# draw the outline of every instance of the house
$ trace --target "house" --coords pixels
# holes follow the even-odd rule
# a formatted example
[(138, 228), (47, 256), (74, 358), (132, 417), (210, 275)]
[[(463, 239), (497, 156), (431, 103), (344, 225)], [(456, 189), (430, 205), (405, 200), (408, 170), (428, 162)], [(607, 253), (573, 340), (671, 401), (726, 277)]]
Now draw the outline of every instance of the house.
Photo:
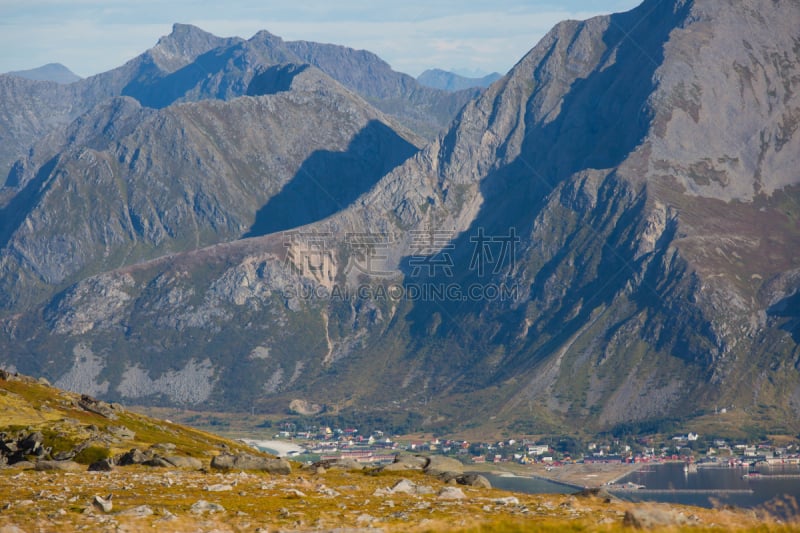
[(548, 445), (533, 445), (528, 447), (528, 453), (531, 455), (542, 455), (548, 452), (550, 448)]

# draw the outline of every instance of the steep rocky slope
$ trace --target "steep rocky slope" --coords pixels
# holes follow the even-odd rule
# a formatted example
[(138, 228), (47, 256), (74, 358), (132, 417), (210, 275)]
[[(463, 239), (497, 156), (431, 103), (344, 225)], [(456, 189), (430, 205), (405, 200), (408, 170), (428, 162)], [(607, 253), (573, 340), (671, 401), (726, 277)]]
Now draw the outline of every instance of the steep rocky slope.
[[(81, 280), (38, 309), (6, 318), (2, 324), (8, 365), (56, 379), (84, 375), (82, 386), (111, 398), (233, 408), (284, 409), (298, 398), (332, 411), (354, 409), (385, 413), (421, 413), (427, 426), (454, 429), (458, 423), (511, 425), (528, 433), (565, 427), (599, 429), (703, 414), (716, 406), (743, 409), (769, 431), (797, 431), (800, 388), (799, 308), (800, 189), (796, 172), (798, 97), (798, 3), (793, 1), (649, 0), (627, 13), (559, 24), (502, 79), (463, 109), (448, 133), (384, 177), (345, 210), (292, 234), (258, 235), (281, 227), (251, 232), (255, 237), (155, 259)], [(190, 398), (171, 395), (174, 383), (199, 392)]]
[[(3, 223), (0, 269), (3, 273), (2, 299), (5, 310), (21, 309), (60, 285), (99, 272), (141, 260), (239, 238), (246, 233), (255, 234), (311, 223), (343, 208), (416, 151), (414, 135), (405, 131), (405, 139), (393, 129), (390, 120), (316, 69), (299, 69), (283, 81), (271, 79), (269, 69), (253, 80), (250, 96), (224, 102), (210, 100), (173, 106), (157, 111), (142, 107), (129, 96), (110, 100), (75, 121), (60, 140), (51, 135), (15, 167), (14, 181), (21, 191), (0, 213)], [(52, 146), (61, 145), (55, 155)]]

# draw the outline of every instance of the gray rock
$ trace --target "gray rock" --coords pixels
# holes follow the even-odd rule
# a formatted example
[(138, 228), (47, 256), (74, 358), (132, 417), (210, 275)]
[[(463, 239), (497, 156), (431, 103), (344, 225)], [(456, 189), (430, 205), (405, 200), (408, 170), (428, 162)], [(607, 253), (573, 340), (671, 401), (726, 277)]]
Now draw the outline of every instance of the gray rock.
[(218, 492), (231, 491), (233, 490), (233, 486), (229, 484), (216, 484), (212, 485), (205, 486), (205, 490), (211, 492)]
[(427, 465), (429, 461), (427, 457), (418, 455), (413, 455), (405, 453), (400, 453), (395, 456), (394, 462), (389, 465), (384, 466), (383, 469), (387, 471), (416, 470), (423, 470)]
[(194, 514), (202, 514), (207, 512), (211, 513), (220, 512), (224, 512), (225, 508), (221, 505), (216, 503), (210, 502), (203, 500), (199, 500), (190, 507), (190, 512)]
[(17, 462), (7, 466), (10, 468), (22, 470), (26, 470), (35, 469), (36, 464), (30, 461), (25, 460)]
[(472, 473), (473, 474), (465, 474), (457, 476), (456, 480), (459, 484), (464, 485), (483, 488), (491, 489), (492, 487), (490, 481), (485, 477), (481, 475)]
[(461, 500), (466, 499), (466, 495), (464, 493), (461, 488), (448, 486), (440, 490), (437, 496), (438, 499), (443, 500)]
[(62, 461), (41, 460), (36, 462), (35, 466), (35, 470), (40, 471), (64, 471), (73, 472), (84, 471), (85, 466), (73, 461), (66, 460)]
[(429, 460), (423, 471), (430, 475), (438, 476), (448, 472), (463, 473), (464, 464), (455, 459), (439, 455), (433, 455), (428, 458)]
[(37, 431), (29, 434), (25, 437), (18, 441), (17, 445), (19, 449), (23, 454), (28, 455), (36, 452), (41, 447), (44, 440), (42, 433)]
[(643, 505), (626, 510), (623, 520), (623, 525), (640, 529), (671, 528), (685, 526), (691, 522), (683, 512), (674, 509), (664, 508), (648, 505)]
[(134, 448), (129, 451), (123, 454), (117, 458), (115, 462), (121, 466), (126, 466), (139, 464), (143, 463), (150, 458), (137, 448)]
[(393, 486), (390, 491), (391, 493), (395, 493), (416, 494), (417, 490), (417, 485), (414, 483), (406, 479), (402, 479)]
[(152, 467), (161, 468), (170, 468), (174, 467), (174, 465), (161, 456), (155, 456), (149, 459), (148, 459), (141, 464)]
[(181, 468), (197, 470), (203, 467), (203, 462), (196, 458), (186, 456), (171, 455), (162, 457), (163, 460), (176, 468)]
[(79, 407), (85, 410), (112, 420), (117, 419), (117, 416), (110, 404), (96, 399), (84, 393), (78, 403)]
[(224, 453), (214, 457), (211, 462), (211, 467), (216, 469), (225, 470), (254, 470), (267, 472), (272, 474), (287, 475), (291, 473), (291, 465), (286, 459), (274, 459), (243, 453), (235, 455)]
[(154, 515), (154, 511), (149, 506), (145, 505), (141, 505), (136, 507), (125, 510), (118, 513), (117, 512), (117, 516), (121, 516), (137, 518), (143, 518)]
[(113, 459), (106, 458), (96, 461), (89, 465), (88, 471), (107, 472), (112, 471), (114, 467)]
[(159, 452), (163, 452), (167, 453), (175, 451), (177, 447), (174, 443), (170, 443), (157, 443), (152, 445), (149, 449), (154, 450)]
[(349, 470), (362, 470), (366, 467), (364, 464), (354, 460), (350, 458), (342, 458), (328, 463), (328, 467), (332, 469)]
[(402, 479), (389, 489), (377, 489), (375, 493), (376, 496), (385, 496), (394, 494), (398, 494), (421, 495), (434, 493), (434, 491), (431, 487), (424, 485), (419, 485), (407, 479)]
[(113, 505), (112, 501), (113, 495), (110, 494), (105, 498), (95, 495), (92, 502), (93, 506), (98, 509), (105, 513), (109, 513), (113, 509)]
[(124, 426), (108, 426), (107, 431), (114, 437), (125, 440), (133, 440), (135, 437), (135, 432)]

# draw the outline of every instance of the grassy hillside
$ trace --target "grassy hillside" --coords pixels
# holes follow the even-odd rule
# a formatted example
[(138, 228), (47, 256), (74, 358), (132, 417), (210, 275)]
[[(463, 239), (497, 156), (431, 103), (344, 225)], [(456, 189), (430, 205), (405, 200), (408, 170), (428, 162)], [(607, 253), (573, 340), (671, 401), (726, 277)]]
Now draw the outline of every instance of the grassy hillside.
[[(0, 470), (0, 531), (69, 531), (144, 530), (176, 531), (331, 530), (338, 528), (374, 528), (378, 531), (618, 531), (633, 526), (660, 525), (672, 531), (690, 527), (694, 531), (791, 531), (791, 527), (772, 522), (768, 515), (730, 510), (711, 510), (665, 505), (637, 506), (596, 495), (524, 495), (483, 488), (447, 485), (435, 477), (416, 471), (395, 471), (324, 469), (294, 464), (292, 475), (209, 470), (210, 457), (221, 452), (250, 452), (242, 444), (200, 431), (133, 413), (117, 405), (107, 404), (60, 390), (27, 377), (1, 374), (0, 382), (0, 436), (5, 444), (38, 431), (48, 456), (83, 446), (73, 461), (86, 463), (101, 456), (111, 456), (134, 447), (168, 449), (173, 453), (200, 459), (202, 468), (168, 468), (139, 465), (112, 468), (110, 472), (46, 470), (35, 469), (32, 461), (44, 461), (46, 457), (30, 457)], [(411, 492), (392, 491), (402, 479)]]

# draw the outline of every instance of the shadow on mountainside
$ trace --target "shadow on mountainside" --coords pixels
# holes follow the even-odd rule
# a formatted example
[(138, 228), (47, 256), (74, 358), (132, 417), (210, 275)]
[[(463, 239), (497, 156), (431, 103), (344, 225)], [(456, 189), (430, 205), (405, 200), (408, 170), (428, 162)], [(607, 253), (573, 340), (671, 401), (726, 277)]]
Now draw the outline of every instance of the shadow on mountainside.
[[(143, 106), (158, 109), (164, 108), (183, 98), (190, 92), (206, 83), (215, 76), (222, 74), (232, 66), (246, 66), (236, 64), (243, 61), (243, 44), (239, 43), (233, 46), (215, 49), (205, 53), (196, 58), (193, 62), (174, 72), (164, 75), (164, 72), (153, 63), (149, 65), (138, 77), (123, 88), (122, 95), (132, 97), (138, 100)], [(207, 97), (223, 98), (225, 94), (207, 95)], [(244, 94), (244, 86), (237, 93)], [(220, 86), (218, 92), (224, 89)]]
[[(610, 304), (629, 280), (635, 252), (630, 247), (630, 237), (645, 207), (644, 196), (610, 170), (599, 186), (595, 206), (572, 199), (559, 186), (576, 173), (590, 169), (615, 169), (633, 152), (647, 134), (651, 118), (647, 102), (655, 87), (654, 75), (663, 60), (663, 48), (672, 29), (687, 15), (690, 2), (673, 13), (673, 3), (652, 0), (629, 12), (613, 15), (603, 38), (607, 50), (589, 77), (574, 81), (563, 100), (558, 117), (546, 124), (534, 122), (529, 111), (537, 92), (529, 96), (526, 133), (519, 158), (489, 174), (480, 182), (484, 202), (471, 227), (450, 243), (454, 274), (450, 277), (440, 271), (435, 278), (411, 277), (413, 256), (404, 260), (405, 284), (456, 283), (464, 289), (522, 279), (510, 266), (534, 272), (534, 282), (518, 288), (520, 305), (465, 297), (416, 302), (407, 316), (415, 338), (407, 353), (424, 352), (435, 313), (441, 322), (435, 329), (441, 346), (430, 354), (431, 364), (454, 377), (467, 375), (459, 385), (468, 389), (488, 385), (518, 370), (528, 369), (557, 350), (592, 319), (593, 310)], [(552, 206), (567, 213), (566, 218), (552, 217), (552, 242), (530, 243), (537, 217)], [(513, 233), (524, 243), (508, 250), (502, 271), (492, 272), (501, 255), (503, 240)], [(544, 263), (518, 264), (526, 261), (519, 249), (547, 248), (554, 253), (543, 253)], [(507, 354), (493, 373), (482, 363), (490, 352)], [(475, 265), (484, 243), (489, 254), (484, 259), (494, 260), (480, 276)], [(451, 130), (444, 143), (454, 147), (457, 131)], [(497, 241), (481, 241), (480, 234)], [(553, 288), (553, 280), (563, 285)]]
[(787, 320), (780, 328), (789, 333), (792, 337), (795, 343), (800, 344), (800, 289), (792, 295), (784, 298), (767, 309), (768, 316)]
[(249, 96), (254, 96), (269, 95), (290, 90), (293, 82), (294, 78), (308, 69), (310, 65), (305, 64), (299, 65), (292, 63), (272, 66), (255, 75), (249, 84), (246, 93)]
[(314, 151), (303, 163), (293, 178), (257, 212), (254, 224), (244, 237), (254, 237), (290, 229), (323, 219), (343, 209), (367, 191), (387, 173), (416, 153), (418, 149), (380, 121), (372, 120), (352, 139), (346, 151), (342, 152), (323, 150)]
[[(31, 208), (42, 196), (51, 182), (51, 174), (59, 160), (57, 155), (40, 167), (35, 177), (28, 182), (21, 191), (14, 196), (9, 203), (0, 209), (0, 250), (6, 246), (16, 230), (23, 222), (28, 215)], [(13, 183), (13, 179), (9, 177), (8, 182)]]

